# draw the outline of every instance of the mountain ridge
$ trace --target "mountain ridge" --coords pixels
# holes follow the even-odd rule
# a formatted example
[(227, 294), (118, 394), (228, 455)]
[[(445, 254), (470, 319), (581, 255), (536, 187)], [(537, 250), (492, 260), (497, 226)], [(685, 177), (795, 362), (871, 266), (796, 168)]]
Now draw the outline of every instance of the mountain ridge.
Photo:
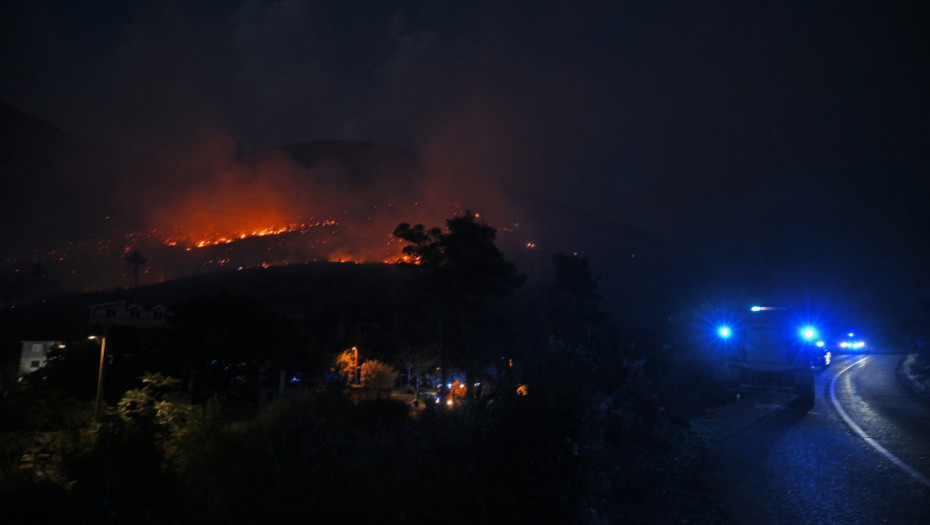
[[(491, 197), (486, 203), (458, 202), (456, 192), (436, 193), (415, 151), (373, 141), (325, 139), (236, 152), (233, 159), (252, 178), (262, 178), (264, 166), (283, 159), (299, 185), (304, 181), (309, 189), (285, 187), (271, 189), (284, 194), (306, 191), (315, 200), (306, 205), (313, 214), (327, 209), (334, 221), (330, 226), (306, 227), (298, 232), (230, 242), (201, 250), (165, 245), (156, 233), (142, 229), (143, 218), (126, 217), (131, 211), (144, 216), (152, 207), (165, 208), (164, 197), (177, 197), (192, 180), (168, 183), (159, 178), (158, 159), (96, 148), (90, 155), (79, 153), (84, 141), (6, 104), (1, 111), (4, 133), (17, 135), (24, 148), (0, 153), (0, 165), (43, 171), (32, 178), (43, 182), (23, 189), (10, 187), (10, 179), (4, 177), (5, 194), (24, 201), (40, 198), (43, 193), (68, 192), (62, 209), (49, 214), (29, 207), (10, 208), (22, 214), (4, 224), (24, 224), (23, 235), (57, 240), (43, 251), (17, 250), (16, 243), (1, 243), (7, 254), (0, 277), (8, 284), (7, 289), (32, 289), (45, 282), (34, 301), (49, 293), (85, 290), (92, 284), (99, 287), (128, 286), (128, 270), (121, 257), (128, 248), (141, 248), (149, 262), (141, 277), (145, 281), (172, 279), (194, 274), (270, 264), (289, 264), (319, 260), (366, 260), (364, 253), (374, 246), (391, 242), (391, 233), (399, 222), (423, 223), (429, 227), (443, 226), (446, 219), (468, 207), (482, 212), (482, 219), (499, 229), (498, 244), (530, 279), (546, 279), (550, 253), (558, 251), (588, 256), (594, 272), (603, 275), (604, 296), (639, 298), (649, 294), (631, 291), (642, 277), (666, 281), (682, 264), (681, 255), (666, 241), (636, 226), (541, 198), (504, 182), (486, 190)], [(55, 140), (64, 142), (65, 155), (54, 162), (31, 164), (24, 151)], [(211, 177), (209, 161), (186, 174), (187, 179)], [(187, 208), (168, 208), (166, 212), (183, 220)], [(248, 183), (223, 190), (238, 192), (256, 189)], [(25, 294), (7, 294), (3, 302), (14, 302)], [(35, 272), (48, 274), (38, 280), (25, 278)], [(93, 166), (101, 170), (92, 176), (86, 174)], [(400, 250), (387, 244), (380, 251)], [(2, 241), (9, 241), (9, 232), (4, 231)], [(90, 162), (111, 154), (114, 158)], [(13, 260), (10, 249), (21, 254)], [(224, 210), (222, 200), (214, 204)]]

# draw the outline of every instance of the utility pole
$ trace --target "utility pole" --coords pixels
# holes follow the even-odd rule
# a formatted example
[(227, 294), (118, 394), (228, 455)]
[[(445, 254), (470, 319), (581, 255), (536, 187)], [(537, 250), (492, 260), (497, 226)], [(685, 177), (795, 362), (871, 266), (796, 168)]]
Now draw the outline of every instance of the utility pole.
[(105, 366), (105, 357), (106, 337), (89, 336), (89, 339), (100, 340), (100, 352), (98, 376), (96, 397), (94, 415), (94, 423), (96, 424), (100, 422), (100, 417), (103, 393)]

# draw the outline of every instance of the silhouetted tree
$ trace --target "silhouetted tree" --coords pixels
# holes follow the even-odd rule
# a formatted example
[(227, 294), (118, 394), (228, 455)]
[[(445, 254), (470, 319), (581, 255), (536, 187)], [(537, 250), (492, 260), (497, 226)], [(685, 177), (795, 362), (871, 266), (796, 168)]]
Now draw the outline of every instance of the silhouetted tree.
[(546, 311), (547, 323), (550, 333), (572, 347), (591, 344), (594, 330), (606, 320), (606, 316), (600, 309), (601, 296), (597, 291), (597, 278), (590, 272), (588, 258), (576, 254), (554, 253), (552, 257), (554, 268), (553, 281), (547, 291)]
[(145, 265), (147, 261), (138, 250), (134, 248), (124, 256), (124, 260), (133, 268), (134, 287), (138, 287), (138, 272), (139, 268)]
[(422, 294), (433, 308), (438, 321), (439, 355), (443, 386), (447, 383), (446, 347), (443, 336), (445, 319), (455, 315), (460, 326), (461, 348), (460, 360), (466, 372), (467, 384), (473, 385), (477, 363), (474, 346), (470, 340), (469, 318), (477, 317), (489, 303), (510, 296), (525, 280), (512, 263), (506, 260), (495, 244), (496, 229), (480, 222), (470, 210), (448, 220), (445, 234), (439, 227), (427, 229), (421, 224), (413, 226), (404, 222), (395, 229), (394, 236), (411, 243), (402, 250), (410, 258), (406, 263), (418, 276)]
[(408, 345), (402, 348), (398, 356), (403, 363), (405, 374), (405, 386), (409, 389), (415, 386), (420, 386), (421, 377), (425, 376), (428, 372), (436, 366), (436, 356), (426, 350), (424, 347)]

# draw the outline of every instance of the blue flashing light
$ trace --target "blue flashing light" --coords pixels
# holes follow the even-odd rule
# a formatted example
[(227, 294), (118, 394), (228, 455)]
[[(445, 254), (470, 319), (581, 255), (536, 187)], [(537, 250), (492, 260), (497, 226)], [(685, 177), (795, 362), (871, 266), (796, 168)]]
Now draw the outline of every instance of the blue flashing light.
[(753, 306), (749, 309), (753, 312), (763, 311), (763, 307), (761, 306)]
[(810, 326), (807, 326), (801, 329), (801, 334), (804, 339), (808, 340), (812, 340), (817, 336), (817, 332), (815, 328)]
[(724, 325), (724, 326), (719, 326), (717, 332), (720, 337), (726, 339), (730, 337), (731, 337), (732, 333), (731, 329), (729, 327)]

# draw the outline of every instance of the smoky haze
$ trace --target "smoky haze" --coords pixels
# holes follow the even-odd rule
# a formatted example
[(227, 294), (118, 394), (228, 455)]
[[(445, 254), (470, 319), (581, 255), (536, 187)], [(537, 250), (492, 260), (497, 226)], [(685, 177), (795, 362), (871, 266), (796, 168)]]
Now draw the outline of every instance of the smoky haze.
[[(724, 286), (748, 272), (767, 271), (831, 297), (858, 297), (857, 302), (914, 308), (930, 299), (927, 188), (929, 138), (926, 7), (918, 3), (851, 2), (839, 7), (808, 3), (751, 6), (726, 0), (689, 5), (663, 1), (635, 4), (616, 2), (365, 2), (349, 4), (249, 0), (225, 3), (129, 2), (94, 10), (69, 1), (4, 3), (0, 16), (0, 98), (70, 134), (68, 139), (21, 140), (4, 167), (7, 223), (2, 242), (50, 250), (91, 234), (94, 240), (137, 232), (168, 237), (234, 234), (252, 222), (335, 220), (364, 246), (384, 246), (396, 221), (439, 225), (458, 209), (474, 208), (491, 224), (531, 233), (529, 242), (591, 254), (594, 269), (606, 275), (621, 267), (596, 260), (594, 243), (632, 259), (622, 224), (683, 256), (708, 287)], [(246, 153), (328, 140), (371, 142), (414, 152), (418, 163), (413, 179), (373, 180), (364, 186), (345, 179), (338, 162), (294, 169), (287, 155), (243, 163)], [(597, 219), (597, 233), (586, 221), (557, 220), (549, 209)], [(343, 246), (345, 259), (364, 257), (355, 246)], [(288, 261), (319, 255), (314, 253), (288, 254)], [(320, 230), (302, 238), (322, 242)], [(117, 252), (136, 241), (128, 237)]]
[[(422, 153), (378, 142), (325, 140), (237, 152), (226, 133), (205, 134), (174, 157), (99, 149), (113, 158), (96, 166), (98, 179), (81, 179), (82, 163), (44, 174), (49, 181), (66, 173), (82, 182), (80, 195), (94, 195), (92, 207), (82, 198), (54, 238), (34, 229), (31, 238), (43, 244), (34, 252), (9, 246), (3, 272), (20, 292), (4, 295), (5, 303), (39, 299), (48, 294), (133, 286), (134, 270), (122, 259), (135, 248), (147, 259), (138, 280), (144, 285), (185, 276), (250, 267), (323, 261), (396, 262), (404, 244), (390, 235), (401, 221), (443, 227), (446, 219), (471, 209), (481, 220), (498, 228), (498, 244), (534, 284), (546, 277), (550, 252), (563, 251), (589, 256), (595, 267), (611, 270), (601, 285), (611, 307), (634, 304), (642, 311), (642, 292), (655, 301), (663, 295), (633, 285), (645, 267), (656, 278), (651, 284), (664, 284), (674, 268), (674, 250), (652, 234), (541, 198), (535, 186), (521, 187), (507, 174), (519, 169), (520, 154), (511, 155), (515, 127), (503, 116), (476, 103), (422, 145)], [(22, 225), (44, 215), (40, 210), (15, 217)], [(63, 133), (71, 151), (90, 144)], [(44, 267), (41, 281), (27, 279), (37, 262)], [(62, 157), (61, 166), (69, 166), (69, 159)]]

